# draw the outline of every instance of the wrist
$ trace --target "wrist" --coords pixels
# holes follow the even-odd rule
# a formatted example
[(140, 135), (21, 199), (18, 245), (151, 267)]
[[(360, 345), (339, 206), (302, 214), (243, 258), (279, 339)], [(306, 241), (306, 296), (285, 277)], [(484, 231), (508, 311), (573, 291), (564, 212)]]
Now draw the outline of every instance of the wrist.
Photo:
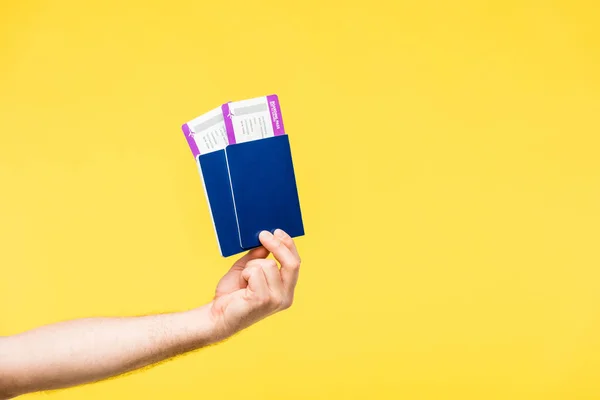
[(223, 327), (221, 323), (219, 323), (220, 319), (214, 314), (212, 308), (214, 302), (211, 302), (202, 306), (185, 313), (189, 314), (190, 324), (194, 332), (194, 340), (197, 344), (197, 347), (201, 347), (211, 345), (219, 342), (230, 336), (230, 335)]

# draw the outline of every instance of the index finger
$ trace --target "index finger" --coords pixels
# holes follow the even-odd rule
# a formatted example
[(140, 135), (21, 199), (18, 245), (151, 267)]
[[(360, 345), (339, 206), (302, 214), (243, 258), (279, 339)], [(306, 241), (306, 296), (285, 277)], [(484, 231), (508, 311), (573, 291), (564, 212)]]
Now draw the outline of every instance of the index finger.
[[(269, 250), (281, 265), (281, 274), (284, 287), (289, 294), (293, 293), (295, 287), (298, 279), (300, 263), (300, 259), (294, 245), (294, 251), (288, 247), (284, 241), (279, 237), (274, 235), (267, 231), (262, 231), (259, 238), (264, 247)], [(286, 233), (285, 236), (290, 237)]]
[(274, 235), (280, 239), (290, 250), (294, 255), (301, 264), (301, 259), (298, 252), (294, 241), (286, 232), (281, 229), (277, 229), (274, 231)]

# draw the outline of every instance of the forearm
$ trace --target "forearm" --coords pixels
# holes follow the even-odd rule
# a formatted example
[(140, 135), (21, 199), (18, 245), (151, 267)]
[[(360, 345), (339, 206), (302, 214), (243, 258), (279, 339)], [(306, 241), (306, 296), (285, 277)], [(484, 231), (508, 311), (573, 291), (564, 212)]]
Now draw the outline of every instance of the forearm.
[(209, 305), (191, 311), (169, 314), (124, 318), (93, 318), (70, 321), (50, 325), (0, 340), (0, 399), (28, 392), (60, 388), (98, 380), (130, 371), (209, 344), (216, 339)]

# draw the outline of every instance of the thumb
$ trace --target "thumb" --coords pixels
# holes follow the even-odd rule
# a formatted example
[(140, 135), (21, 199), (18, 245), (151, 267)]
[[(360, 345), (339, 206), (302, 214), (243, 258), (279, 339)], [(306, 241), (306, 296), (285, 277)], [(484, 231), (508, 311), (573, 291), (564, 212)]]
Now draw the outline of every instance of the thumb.
[(247, 263), (252, 260), (260, 258), (266, 258), (270, 252), (262, 246), (251, 250), (242, 257), (235, 262), (232, 269), (241, 269), (245, 268)]

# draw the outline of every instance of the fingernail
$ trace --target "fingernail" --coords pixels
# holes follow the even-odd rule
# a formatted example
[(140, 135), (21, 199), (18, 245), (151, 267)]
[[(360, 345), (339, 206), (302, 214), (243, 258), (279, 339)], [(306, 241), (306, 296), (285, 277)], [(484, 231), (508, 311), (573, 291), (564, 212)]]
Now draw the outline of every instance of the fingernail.
[(274, 236), (268, 231), (263, 231), (260, 233), (260, 237), (261, 236), (266, 239), (270, 239)]
[(285, 233), (284, 231), (280, 229), (276, 229), (275, 231), (275, 235), (280, 238), (282, 239), (285, 238)]

